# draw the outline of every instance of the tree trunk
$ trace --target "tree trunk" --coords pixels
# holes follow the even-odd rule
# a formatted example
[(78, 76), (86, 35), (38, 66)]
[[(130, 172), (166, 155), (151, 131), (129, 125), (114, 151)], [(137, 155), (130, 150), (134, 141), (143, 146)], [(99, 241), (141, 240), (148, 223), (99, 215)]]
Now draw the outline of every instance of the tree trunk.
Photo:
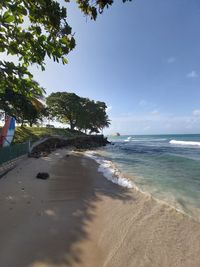
[(74, 130), (75, 126), (75, 125), (71, 120), (70, 122), (70, 126), (71, 130)]

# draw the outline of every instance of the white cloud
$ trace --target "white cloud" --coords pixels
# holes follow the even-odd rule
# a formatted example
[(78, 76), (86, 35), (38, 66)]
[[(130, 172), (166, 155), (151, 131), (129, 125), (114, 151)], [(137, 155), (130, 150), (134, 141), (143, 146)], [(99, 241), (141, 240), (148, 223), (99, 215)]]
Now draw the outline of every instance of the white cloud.
[(197, 72), (194, 70), (191, 71), (191, 72), (187, 74), (187, 77), (190, 78), (197, 78), (199, 76)]
[(171, 56), (171, 57), (168, 58), (167, 61), (169, 64), (174, 63), (176, 60), (176, 58)]
[(192, 114), (195, 116), (200, 116), (200, 109), (195, 109), (197, 110), (193, 110)]

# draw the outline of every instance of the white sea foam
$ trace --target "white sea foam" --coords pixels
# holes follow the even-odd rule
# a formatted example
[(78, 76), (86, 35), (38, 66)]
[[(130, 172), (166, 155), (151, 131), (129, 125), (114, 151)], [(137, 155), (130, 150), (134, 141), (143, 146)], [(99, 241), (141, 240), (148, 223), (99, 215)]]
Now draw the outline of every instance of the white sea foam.
[(186, 141), (174, 140), (170, 140), (169, 143), (172, 144), (176, 145), (189, 146), (200, 146), (200, 142), (194, 141)]
[(111, 161), (107, 160), (104, 159), (97, 156), (96, 156), (94, 151), (89, 151), (85, 152), (85, 155), (95, 160), (99, 165), (98, 171), (102, 173), (103, 173), (104, 177), (108, 179), (110, 181), (121, 186), (128, 188), (133, 188), (134, 186), (134, 185), (131, 181), (126, 178), (123, 177), (121, 173)]
[[(152, 142), (165, 141), (168, 139), (165, 138), (153, 139), (145, 138), (135, 139), (137, 138), (132, 138), (131, 141), (136, 142)], [(124, 140), (125, 141), (128, 139)]]
[(127, 142), (130, 142), (132, 139), (133, 138), (129, 136), (128, 138), (123, 141)]
[(166, 195), (158, 191), (155, 195), (155, 192), (152, 192), (152, 188), (150, 189), (151, 188), (142, 189), (138, 187), (131, 181), (126, 178), (124, 178), (120, 172), (112, 162), (96, 155), (95, 151), (86, 151), (85, 155), (95, 160), (99, 165), (98, 171), (102, 173), (103, 173), (104, 177), (108, 179), (110, 181), (121, 186), (128, 188), (133, 188), (138, 191), (145, 195), (147, 197), (151, 199), (153, 199), (161, 204), (164, 204), (177, 211), (199, 221), (200, 221), (199, 217), (197, 218), (196, 214), (198, 214), (199, 210), (192, 210), (191, 208), (186, 210), (185, 209), (182, 205), (182, 204), (178, 199), (177, 197), (172, 194), (169, 193)]

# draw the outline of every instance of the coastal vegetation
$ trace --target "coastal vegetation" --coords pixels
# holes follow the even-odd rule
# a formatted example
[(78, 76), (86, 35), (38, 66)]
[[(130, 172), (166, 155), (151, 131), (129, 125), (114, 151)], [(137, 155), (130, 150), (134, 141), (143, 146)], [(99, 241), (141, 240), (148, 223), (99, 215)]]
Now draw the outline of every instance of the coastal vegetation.
[(28, 98), (23, 94), (16, 92), (11, 89), (7, 89), (3, 92), (0, 92), (0, 110), (2, 110), (7, 114), (15, 118), (17, 122), (17, 123), (21, 123), (22, 125), (26, 122), (27, 124), (28, 122), (31, 127), (33, 124), (37, 124), (40, 120), (41, 122), (44, 117), (48, 116), (47, 110), (45, 106), (41, 101), (41, 96), (37, 94), (33, 91), (32, 96)]
[[(33, 97), (32, 99), (28, 100), (23, 97), (17, 93), (11, 91), (7, 91), (4, 93), (0, 93), (0, 109), (4, 110), (5, 113), (15, 118), (16, 118), (17, 123), (21, 123), (21, 127), (23, 127), (22, 136), (24, 135), (24, 128), (23, 126), (28, 124), (31, 128), (35, 123), (38, 127), (45, 119), (49, 121), (55, 119), (60, 122), (66, 124), (70, 126), (71, 133), (78, 131), (79, 132), (90, 133), (98, 133), (104, 129), (102, 128), (109, 127), (110, 121), (106, 112), (107, 107), (104, 102), (91, 100), (88, 98), (84, 98), (79, 96), (74, 93), (62, 92), (57, 92), (50, 94), (47, 98), (43, 98), (43, 102), (39, 101), (38, 99)], [(1, 106), (1, 103), (4, 103), (3, 99), (7, 99), (6, 104)], [(50, 128), (49, 131), (55, 131)]]
[(106, 113), (107, 105), (103, 102), (91, 100), (88, 98), (84, 98), (79, 96), (74, 93), (60, 92), (56, 92), (47, 97), (47, 105), (50, 116), (51, 116), (61, 122), (68, 123), (70, 126), (71, 130), (77, 129), (81, 131), (93, 133), (93, 132), (98, 133), (104, 128), (109, 126), (110, 122)]
[[(98, 133), (104, 129), (102, 128), (109, 127), (110, 121), (106, 112), (107, 107), (104, 102), (96, 101), (81, 97), (73, 93), (61, 92), (56, 92), (48, 96), (46, 101), (46, 105), (42, 104), (34, 104), (30, 103), (30, 107), (33, 107), (35, 109), (35, 113), (31, 113), (31, 108), (28, 111), (28, 104), (24, 103), (23, 109), (19, 109), (19, 113), (12, 113), (12, 117), (13, 116), (17, 117), (17, 121), (21, 123), (21, 127), (17, 127), (15, 132), (14, 143), (21, 143), (31, 139), (32, 140), (36, 140), (42, 137), (49, 136), (55, 136), (70, 137), (78, 135), (83, 135), (83, 133)], [(38, 123), (38, 120), (42, 120), (46, 118), (51, 119), (57, 119), (59, 122), (69, 124), (70, 128), (63, 129), (59, 128), (39, 127), (26, 127), (27, 122), (31, 126)], [(14, 111), (17, 112), (18, 110)]]
[(50, 136), (55, 136), (59, 137), (68, 138), (74, 137), (79, 135), (83, 133), (81, 133), (77, 131), (71, 131), (70, 129), (56, 128), (37, 127), (28, 127), (25, 126), (21, 127), (16, 127), (13, 143), (23, 143), (29, 140), (35, 141), (41, 138), (47, 137)]
[[(66, 5), (62, 6), (59, 1), (51, 0), (38, 0), (36, 1), (22, 0), (17, 1), (5, 0), (0, 2), (0, 7), (1, 11), (0, 18), (0, 52), (6, 60), (0, 60), (0, 109), (11, 115), (15, 115), (18, 121), (23, 121), (26, 119), (32, 124), (43, 116), (44, 108), (36, 109), (35, 103), (44, 96), (45, 90), (34, 79), (29, 67), (33, 65), (39, 66), (43, 72), (45, 69), (45, 61), (47, 57), (58, 63), (68, 64), (67, 55), (74, 49), (76, 44), (73, 31), (68, 22), (67, 10), (66, 6), (71, 0), (65, 0)], [(113, 4), (114, 0), (98, 0), (94, 1), (88, 0), (77, 0), (77, 6), (82, 11), (85, 16), (89, 16), (92, 20), (96, 20), (98, 12), (100, 14), (107, 8)], [(28, 111), (24, 115), (24, 110)], [(131, 0), (122, 0), (124, 2)], [(8, 54), (10, 60), (7, 59)], [(81, 126), (84, 128), (87, 126)]]
[[(5, 0), (0, 3), (1, 14), (0, 15), (0, 52), (5, 60), (0, 60), (0, 111), (14, 117), (18, 123), (22, 124), (27, 123), (31, 126), (40, 122), (46, 117), (56, 118), (60, 121), (70, 124), (71, 129), (77, 128), (79, 130), (91, 133), (97, 133), (105, 127), (109, 127), (109, 120), (106, 114), (106, 103), (98, 101), (96, 102), (86, 98), (82, 98), (74, 94), (64, 93), (60, 96), (65, 98), (59, 99), (60, 92), (54, 93), (47, 98), (48, 109), (44, 102), (45, 91), (35, 79), (30, 71), (30, 66), (35, 65), (39, 67), (44, 71), (46, 58), (49, 58), (58, 63), (67, 64), (67, 55), (74, 49), (76, 44), (73, 31), (68, 22), (67, 9), (67, 3), (72, 2), (69, 0), (65, 0), (66, 4), (64, 7), (59, 1), (51, 0), (38, 0), (36, 1), (22, 0), (17, 1)], [(96, 20), (98, 14), (102, 14), (105, 9), (110, 7), (115, 2), (112, 0), (98, 0), (94, 1), (88, 0), (77, 0), (76, 2), (79, 9), (92, 20)], [(122, 0), (122, 2), (129, 2), (132, 0)]]

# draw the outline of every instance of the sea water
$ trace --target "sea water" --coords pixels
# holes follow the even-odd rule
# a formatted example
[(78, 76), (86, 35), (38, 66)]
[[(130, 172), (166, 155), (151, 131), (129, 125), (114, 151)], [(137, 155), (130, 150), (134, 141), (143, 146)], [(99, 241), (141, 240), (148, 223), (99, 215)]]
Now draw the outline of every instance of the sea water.
[(200, 221), (200, 135), (132, 135), (130, 136), (108, 137), (112, 144), (105, 147), (89, 153), (100, 164), (99, 169), (110, 181), (129, 188), (135, 187), (145, 193), (150, 194), (158, 200), (162, 201), (189, 215)]

